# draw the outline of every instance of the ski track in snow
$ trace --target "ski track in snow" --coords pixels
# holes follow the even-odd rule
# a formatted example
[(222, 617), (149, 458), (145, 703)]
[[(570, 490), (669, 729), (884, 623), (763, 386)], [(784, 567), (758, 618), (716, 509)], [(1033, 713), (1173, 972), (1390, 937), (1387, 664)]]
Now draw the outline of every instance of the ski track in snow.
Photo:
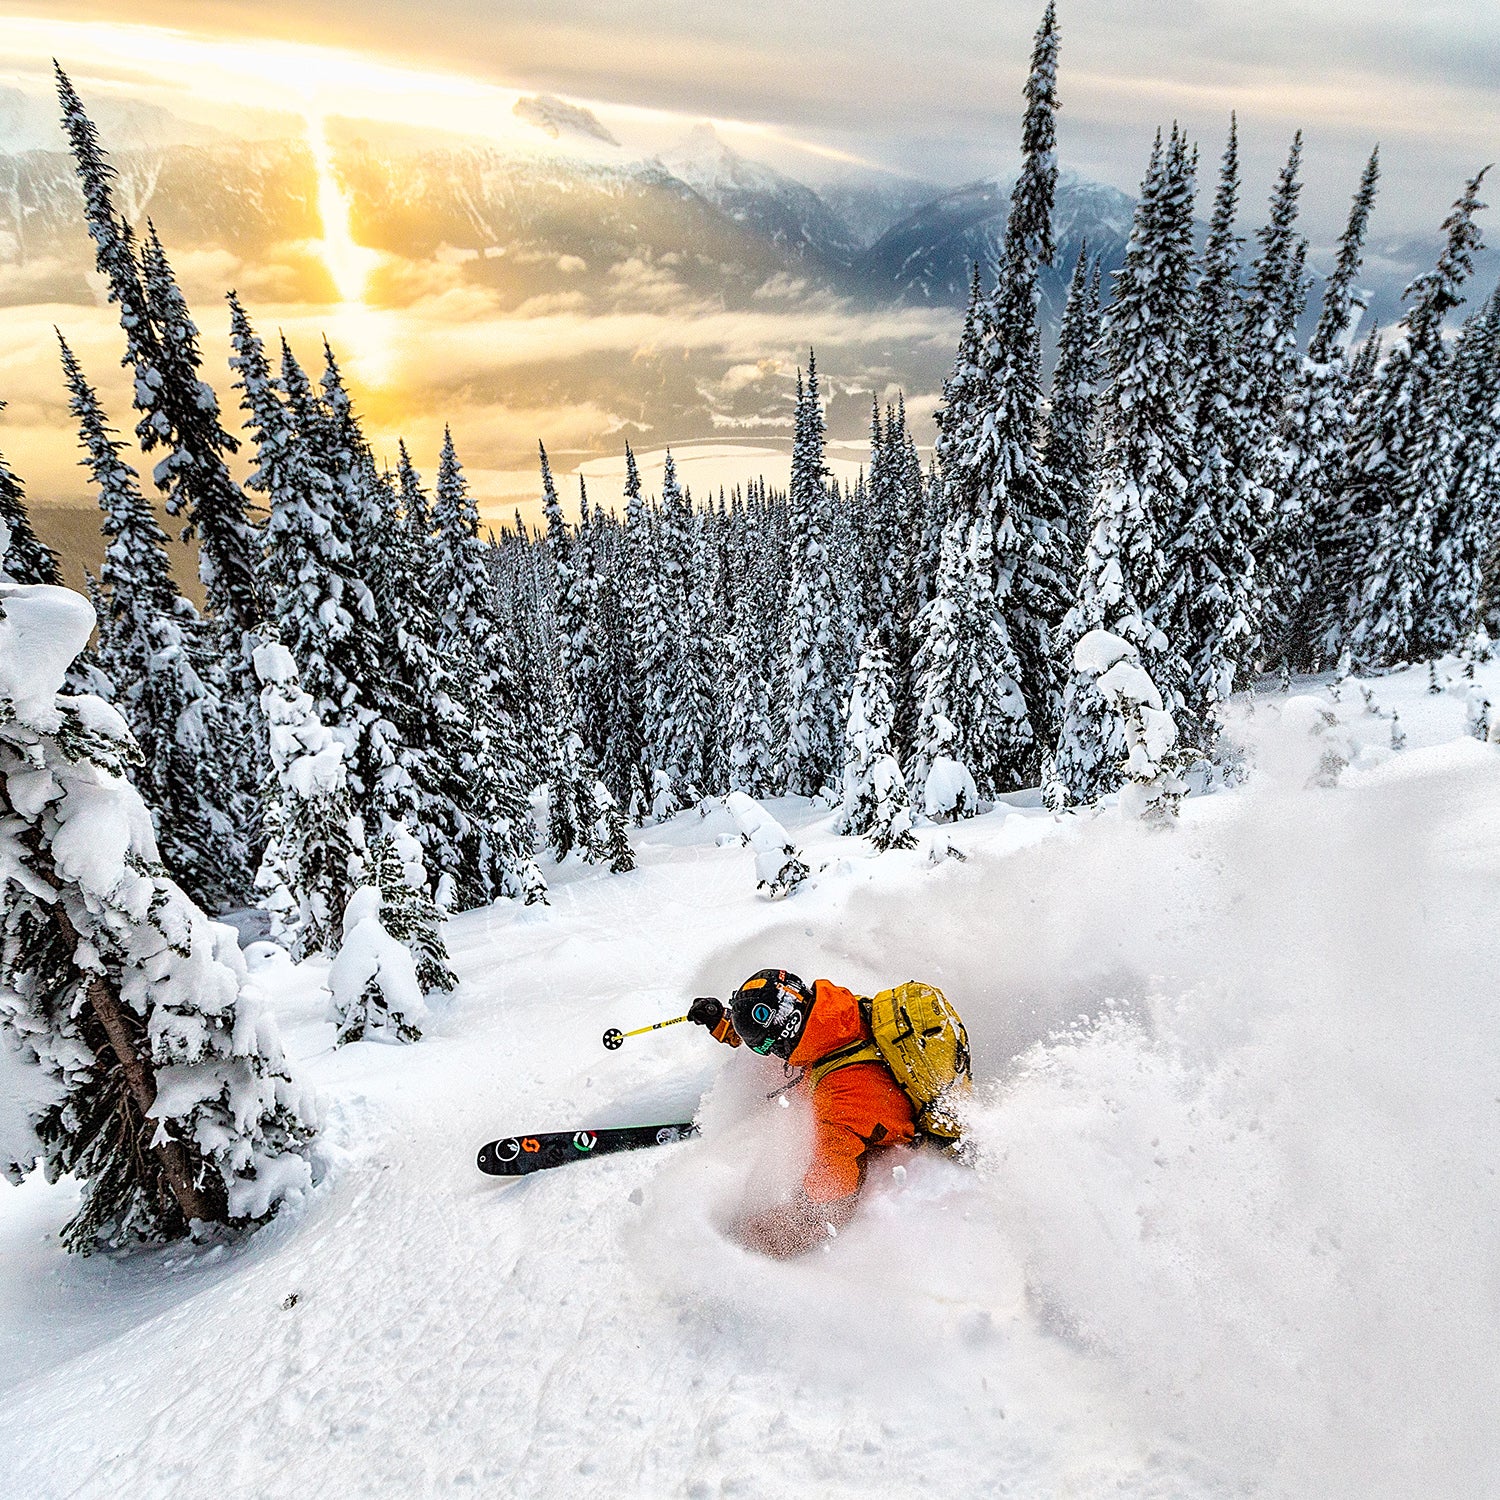
[[(755, 898), (751, 860), (721, 810), (640, 832), (638, 872), (552, 871), (551, 908), (470, 912), (448, 926), (462, 988), (409, 1049), (367, 1041), (333, 1053), (319, 964), (264, 972), (288, 1040), (325, 1102), (324, 1181), (304, 1207), (234, 1248), (70, 1258), (55, 1243), (76, 1193), (35, 1180), (0, 1195), (0, 1491), (25, 1497), (762, 1496), (1465, 1497), (1498, 1491), (1500, 1103), (1495, 902), (1500, 883), (1500, 751), (1462, 737), (1463, 682), (1434, 697), (1416, 669), (1372, 684), (1380, 707), (1398, 706), (1408, 750), (1389, 754), (1390, 727), (1346, 687), (1337, 709), (1363, 750), (1335, 792), (1301, 790), (1317, 750), (1281, 725), (1278, 694), (1236, 718), (1261, 770), (1242, 788), (1188, 801), (1178, 830), (1151, 836), (1106, 815), (1058, 820), (1024, 803), (924, 836), (921, 850), (880, 856), (828, 832), (828, 812), (792, 800), (770, 804), (822, 873), (785, 903)], [(786, 1183), (804, 1124), (799, 1107), (766, 1103), (780, 1070), (679, 1027), (602, 1050), (600, 1032), (666, 1017), (770, 962), (868, 989), (917, 975), (943, 985), (967, 1018), (983, 1084), (973, 1169), (925, 1155), (874, 1167), (862, 1215), (824, 1251), (785, 1266), (747, 1255), (723, 1232), (737, 1212)], [(482, 1177), (472, 1163), (481, 1142), (512, 1131), (681, 1119), (699, 1110), (701, 1139), (506, 1183)], [(929, 865), (930, 842), (969, 856)], [(1479, 670), (1500, 700), (1500, 664)]]

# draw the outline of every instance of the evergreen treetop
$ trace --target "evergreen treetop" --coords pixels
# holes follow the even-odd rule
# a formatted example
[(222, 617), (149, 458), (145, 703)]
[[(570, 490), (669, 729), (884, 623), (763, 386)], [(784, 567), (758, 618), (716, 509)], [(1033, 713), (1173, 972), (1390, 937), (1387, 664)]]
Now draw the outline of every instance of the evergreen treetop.
[[(0, 521), (7, 527), (8, 545), (0, 557), (0, 569), (18, 583), (37, 584), (58, 584), (61, 580), (56, 553), (37, 536), (31, 525), (26, 506), (23, 484), (0, 455)], [(5, 410), (5, 403), (0, 400), (0, 411)]]

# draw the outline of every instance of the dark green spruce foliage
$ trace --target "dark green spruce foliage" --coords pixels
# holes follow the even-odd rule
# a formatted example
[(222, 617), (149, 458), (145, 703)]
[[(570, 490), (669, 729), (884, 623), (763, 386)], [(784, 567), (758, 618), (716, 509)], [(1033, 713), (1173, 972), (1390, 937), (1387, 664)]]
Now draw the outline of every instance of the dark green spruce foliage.
[(139, 745), (142, 757), (132, 780), (152, 811), (163, 863), (196, 903), (214, 912), (247, 900), (254, 877), (223, 778), (216, 774), (215, 747), (223, 735), (230, 684), (223, 673), (214, 635), (173, 580), (164, 535), (152, 509), (141, 494), (136, 473), (121, 457), (122, 444), (109, 429), (98, 400), (66, 342), (61, 343), (62, 363), (87, 467), (97, 489), (107, 547), (98, 581), (99, 665), (111, 684), (113, 700)]
[[(0, 557), (0, 570), (19, 583), (57, 585), (61, 580), (56, 553), (38, 538), (31, 525), (25, 502), (23, 483), (0, 455), (0, 519), (9, 529), (10, 536), (4, 555)], [(0, 401), (0, 411), (5, 410), (5, 403)]]
[(1338, 505), (1355, 396), (1371, 372), (1356, 369), (1346, 353), (1346, 340), (1356, 319), (1355, 287), (1379, 174), (1378, 150), (1369, 158), (1340, 240), (1334, 270), (1326, 284), (1318, 323), (1289, 391), (1281, 425), (1286, 458), (1286, 480), (1271, 520), (1264, 561), (1264, 659), (1290, 669), (1313, 671), (1332, 664), (1325, 639), (1332, 601), (1347, 594), (1349, 582), (1338, 575), (1345, 541)]
[(1406, 291), (1408, 308), (1395, 341), (1357, 413), (1341, 497), (1349, 541), (1341, 573), (1351, 582), (1345, 609), (1345, 643), (1354, 663), (1362, 668), (1388, 666), (1451, 643), (1452, 600), (1434, 611), (1431, 591), (1435, 530), (1447, 497), (1455, 435), (1454, 414), (1449, 405), (1448, 356), (1442, 337), (1444, 318), (1462, 303), (1461, 291), (1482, 241), (1475, 219), (1484, 172), (1471, 179), (1444, 224), (1445, 245), (1434, 270), (1418, 277)]

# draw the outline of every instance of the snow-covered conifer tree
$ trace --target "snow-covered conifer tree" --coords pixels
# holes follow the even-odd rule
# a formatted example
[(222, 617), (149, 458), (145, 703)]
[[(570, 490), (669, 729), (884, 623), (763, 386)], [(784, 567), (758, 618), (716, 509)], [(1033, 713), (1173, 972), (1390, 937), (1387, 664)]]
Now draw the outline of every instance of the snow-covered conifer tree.
[[(0, 520), (8, 529), (8, 548), (0, 557), (0, 569), (17, 583), (57, 585), (61, 582), (56, 553), (38, 538), (31, 525), (25, 502), (24, 485), (0, 454)], [(0, 412), (7, 404), (0, 400)]]
[(1154, 681), (1178, 694), (1188, 674), (1179, 643), (1171, 641), (1153, 618), (1167, 579), (1161, 532), (1186, 504), (1192, 453), (1185, 392), (1191, 249), (1192, 162), (1185, 139), (1174, 129), (1165, 150), (1158, 134), (1137, 208), (1125, 260), (1106, 319), (1105, 340), (1108, 383), (1100, 402), (1104, 457), (1076, 599), (1058, 635), (1069, 662), (1061, 729), (1046, 779), (1050, 805), (1090, 802), (1118, 781), (1112, 716), (1091, 679), (1080, 677), (1072, 658), (1077, 642), (1091, 630), (1106, 629), (1135, 645)]
[(1337, 506), (1350, 430), (1352, 401), (1358, 385), (1345, 348), (1356, 314), (1355, 285), (1379, 175), (1378, 148), (1367, 162), (1338, 246), (1334, 270), (1325, 286), (1319, 322), (1287, 392), (1281, 438), (1286, 457), (1286, 478), (1274, 508), (1265, 560), (1269, 575), (1262, 581), (1266, 602), (1264, 659), (1295, 670), (1316, 671), (1328, 663), (1323, 637), (1330, 597), (1341, 599), (1349, 586), (1335, 574), (1344, 545), (1343, 519)]
[(1233, 228), (1239, 187), (1237, 129), (1232, 119), (1198, 283), (1188, 342), (1188, 397), (1192, 410), (1193, 458), (1181, 511), (1170, 518), (1164, 532), (1166, 575), (1156, 611), (1156, 624), (1179, 646), (1185, 669), (1180, 686), (1182, 728), (1193, 742), (1207, 749), (1216, 738), (1218, 709), (1230, 694), (1237, 669), (1248, 667), (1258, 613), (1253, 546), (1258, 538), (1261, 501), (1252, 418), (1241, 400), (1248, 381), (1240, 330), (1243, 319), (1242, 294), (1236, 279), (1240, 241)]
[[(76, 92), (60, 66), (55, 68), (60, 103), (84, 198), (86, 221), (95, 244), (97, 268), (107, 281), (109, 300), (117, 304), (126, 341), (125, 363), (134, 373), (134, 402), (141, 415), (136, 431), (143, 451), (169, 450), (152, 475), (155, 483), (167, 496), (169, 513), (180, 516), (199, 539), (200, 572), (211, 612), (232, 632), (225, 649), (243, 657), (243, 636), (259, 622), (260, 609), (255, 586), (256, 532), (247, 515), (243, 495), (229, 473), (224, 456), (236, 451), (236, 440), (221, 427), (216, 395), (199, 376), (198, 335), (153, 228), (137, 262), (131, 228), (115, 211), (111, 182), (115, 173)], [(247, 674), (248, 664), (241, 660), (236, 669)]]
[(825, 459), (825, 422), (819, 391), (815, 357), (810, 353), (805, 386), (799, 373), (789, 498), (792, 542), (786, 696), (788, 739), (788, 789), (804, 796), (816, 796), (834, 781), (841, 763), (842, 704), (851, 656), (846, 601), (833, 552), (834, 518)]
[(1165, 827), (1174, 819), (1186, 787), (1179, 774), (1184, 758), (1176, 748), (1177, 730), (1172, 714), (1164, 708), (1161, 694), (1143, 668), (1135, 646), (1108, 631), (1091, 631), (1078, 642), (1074, 651), (1075, 673), (1092, 677), (1096, 691), (1118, 717), (1127, 752), (1120, 795), (1121, 812), (1150, 826)]
[(397, 480), (401, 505), (401, 512), (416, 549), (421, 556), (425, 566), (431, 539), (431, 519), (429, 499), (403, 440), (399, 440)]
[(882, 421), (878, 398), (872, 396), (869, 474), (857, 512), (860, 553), (858, 580), (858, 616), (867, 632), (875, 629), (896, 651), (896, 645), (907, 633), (910, 578), (914, 563), (905, 484), (905, 425), (889, 407)]
[[(632, 576), (637, 588), (644, 758), (649, 778), (652, 817), (663, 820), (689, 804), (675, 758), (677, 747), (674, 693), (674, 674), (685, 606), (685, 597), (681, 551), (670, 539), (660, 509), (642, 510), (638, 522), (627, 520)], [(679, 494), (671, 452), (667, 452), (663, 497), (677, 505)]]
[(360, 694), (377, 674), (370, 630), (356, 627), (356, 619), (372, 620), (375, 610), (369, 588), (355, 573), (342, 496), (321, 455), (329, 442), (326, 417), (302, 367), (283, 339), (280, 382), (273, 381), (257, 340), (237, 308), (232, 310), (236, 364), (257, 441), (258, 467), (250, 482), (266, 495), (269, 511), (261, 566), (271, 631), (296, 661), (301, 688), (312, 696), (320, 721), (339, 736), (352, 756), (371, 715)]
[(718, 794), (727, 788), (728, 756), (725, 733), (726, 708), (723, 687), (725, 656), (726, 581), (720, 543), (721, 519), (711, 507), (706, 507), (691, 519), (689, 556), (685, 576), (685, 628), (681, 643), (684, 659), (680, 677), (682, 701), (693, 709), (688, 731), (694, 738), (700, 763), (699, 784), (705, 793)]
[(422, 830), (435, 861), (444, 866), (456, 857), (456, 817), (446, 785), (452, 773), (443, 741), (455, 726), (452, 677), (437, 649), (437, 611), (425, 585), (428, 550), (402, 518), (396, 486), (378, 470), (334, 354), (325, 341), (321, 396), (310, 414), (320, 461), (332, 484), (334, 535), (347, 546), (351, 607), (341, 654), (355, 677), (359, 710), (351, 725), (350, 788), (356, 810), (371, 833), (391, 823), (410, 822)]
[[(561, 673), (572, 701), (574, 724), (591, 767), (601, 766), (611, 729), (610, 692), (606, 677), (609, 665), (603, 654), (604, 642), (600, 624), (600, 586), (592, 527), (589, 522), (586, 488), (579, 477), (582, 524), (575, 535), (569, 539), (559, 511), (556, 525), (548, 516), (547, 547), (552, 554), (557, 586), (557, 624)], [(545, 489), (551, 485), (551, 476), (544, 471)]]
[(1355, 401), (1372, 386), (1375, 374), (1384, 356), (1384, 336), (1377, 322), (1366, 337), (1354, 351), (1350, 363), (1350, 387)]
[(650, 535), (637, 463), (627, 442), (624, 521), (615, 568), (601, 580), (599, 602), (601, 625), (610, 652), (607, 677), (609, 730), (600, 771), (623, 814), (640, 822), (649, 804), (643, 718), (646, 690), (641, 669), (645, 622), (642, 604), (648, 589)]
[(640, 822), (649, 804), (646, 782), (643, 712), (645, 693), (639, 661), (643, 638), (642, 599), (645, 595), (651, 545), (648, 520), (640, 493), (640, 472), (629, 444), (625, 444), (624, 523), (616, 529), (613, 565), (598, 572), (597, 617), (601, 643), (601, 725), (603, 741), (598, 771), (623, 816)]
[(728, 749), (728, 787), (758, 798), (776, 795), (781, 784), (778, 749), (774, 740), (776, 677), (773, 655), (767, 647), (751, 608), (742, 605), (730, 638), (728, 677), (729, 699), (726, 714), (726, 738)]
[(1097, 483), (1098, 443), (1095, 428), (1101, 335), (1100, 262), (1090, 263), (1086, 243), (1080, 250), (1070, 286), (1059, 331), (1057, 357), (1047, 418), (1044, 456), (1058, 504), (1059, 523), (1066, 535), (1071, 566), (1066, 580), (1070, 597), (1076, 588)]
[(184, 519), (186, 537), (196, 535), (199, 542), (200, 574), (211, 611), (236, 634), (230, 649), (245, 649), (238, 636), (254, 629), (262, 613), (257, 591), (259, 535), (248, 513), (244, 493), (228, 471), (227, 456), (237, 452), (239, 442), (222, 427), (217, 395), (200, 374), (199, 335), (152, 224), (141, 250), (142, 283), (155, 344), (153, 372), (158, 378), (136, 430), (144, 453), (162, 443), (161, 421), (168, 423), (167, 454), (157, 465), (152, 479), (166, 497), (168, 514)]
[(365, 835), (349, 800), (344, 746), (319, 719), (315, 701), (300, 685), (296, 665), (286, 646), (269, 642), (256, 648), (254, 662), (263, 685), (261, 705), (267, 728), (275, 779), (268, 782), (269, 807), (265, 821), (269, 840), (258, 880), (274, 934), (296, 959), (336, 950), (344, 911), (366, 872)]
[[(1488, 533), (1480, 548), (1473, 653), (1484, 653), (1500, 633), (1500, 326), (1496, 326), (1492, 337), (1487, 331), (1480, 336), (1490, 345), (1488, 374), (1480, 384), (1491, 397), (1490, 414), (1487, 423), (1473, 407), (1465, 426), (1465, 436), (1455, 451), (1452, 485), (1467, 494), (1478, 511), (1491, 517)], [(1500, 317), (1500, 293), (1493, 294), (1481, 326), (1486, 330)], [(1471, 388), (1471, 397), (1477, 400), (1481, 393)]]
[(456, 783), (451, 801), (464, 811), (460, 860), (447, 871), (456, 881), (460, 908), (482, 904), (503, 895), (533, 902), (545, 899), (545, 884), (535, 863), (535, 836), (528, 797), (537, 758), (519, 717), (520, 694), (510, 651), (502, 632), (483, 542), (478, 537), (478, 513), (468, 490), (450, 433), (445, 432), (433, 507), (435, 534), (429, 592), (439, 606), (438, 654), (450, 665), (463, 716), (448, 760)]
[(548, 785), (548, 840), (555, 858), (562, 863), (575, 849), (587, 863), (608, 863), (615, 873), (624, 873), (634, 868), (634, 857), (625, 834), (624, 819), (611, 794), (594, 773), (587, 760), (584, 746), (576, 731), (564, 730), (558, 736), (553, 772)]
[[(1107, 386), (1100, 405), (1104, 442), (1099, 498), (1093, 518), (1096, 537), (1102, 520), (1112, 539), (1109, 549), (1123, 589), (1115, 605), (1122, 613), (1104, 624), (1136, 645), (1152, 678), (1175, 705), (1187, 674), (1183, 642), (1167, 635), (1160, 619), (1167, 576), (1164, 549), (1171, 525), (1184, 514), (1193, 456), (1187, 385), (1189, 331), (1191, 324), (1191, 235), (1195, 160), (1184, 135), (1174, 128), (1164, 150), (1158, 139), (1106, 320)], [(1090, 576), (1090, 566), (1109, 565), (1092, 536), (1080, 588), (1103, 601), (1111, 590), (1097, 591), (1099, 575)]]
[(804, 883), (811, 873), (804, 856), (782, 825), (759, 804), (743, 793), (735, 791), (726, 796), (726, 805), (734, 819), (743, 840), (754, 852), (757, 889), (764, 892), (768, 899), (778, 899), (794, 893)]
[[(638, 623), (633, 606), (635, 595), (628, 591), (634, 576), (622, 563), (599, 581), (599, 623), (606, 654), (603, 680), (608, 728), (599, 772), (623, 816), (638, 821), (644, 817), (647, 804), (643, 762)], [(624, 545), (627, 554), (633, 543), (627, 540)]]
[(996, 599), (1007, 625), (1020, 671), (1019, 683), (1029, 719), (1050, 733), (1058, 706), (1049, 632), (1059, 623), (1068, 603), (1067, 579), (1072, 572), (1061, 501), (1037, 447), (1042, 391), (1037, 271), (1054, 257), (1051, 221), (1057, 173), (1055, 147), (1057, 35), (1054, 6), (1049, 1), (1033, 49), (1022, 132), (1022, 167), (1012, 193), (995, 292), (979, 331), (972, 375), (963, 379), (965, 401), (946, 412), (937, 449), (948, 519), (958, 518), (966, 535), (974, 522), (983, 518), (993, 539)]
[[(7, 1173), (16, 1182), (40, 1163), (51, 1180), (68, 1173), (82, 1185), (82, 1206), (63, 1231), (64, 1244), (78, 1250), (166, 1240), (224, 1225), (247, 1228), (264, 1222), (310, 1186), (309, 1144), (317, 1125), (314, 1106), (283, 1058), (273, 1018), (248, 980), (233, 930), (210, 922), (162, 870), (148, 811), (128, 779), (136, 755), (123, 719), (102, 701), (59, 692), (68, 664), (87, 642), (94, 616), (80, 596), (49, 586), (22, 586), (0, 580), (0, 1018), (14, 1066), (34, 1070), (44, 1081), (29, 1106), (13, 1114), (0, 1149)], [(8, 527), (0, 520), (0, 557), (6, 553)]]
[(960, 502), (956, 478), (950, 485), (950, 470), (957, 474), (967, 436), (978, 427), (982, 382), (981, 357), (989, 326), (989, 313), (982, 291), (980, 269), (977, 261), (972, 264), (968, 299), (952, 369), (942, 384), (941, 403), (933, 415), (937, 429), (933, 461), (938, 481), (929, 494), (929, 504), (922, 519), (921, 566), (929, 587), (928, 598), (935, 589), (950, 511)]
[(601, 783), (583, 736), (587, 717), (581, 705), (584, 694), (591, 700), (593, 728), (602, 735), (603, 665), (598, 652), (597, 584), (589, 551), (587, 493), (581, 490), (583, 523), (576, 538), (569, 533), (556, 492), (544, 446), (539, 444), (547, 550), (551, 560), (557, 596), (557, 683), (555, 695), (559, 710), (549, 788), (548, 840), (559, 862), (576, 848), (589, 863), (625, 857), (618, 870), (633, 868), (619, 807)]
[(714, 730), (714, 682), (707, 663), (712, 643), (701, 638), (713, 600), (702, 593), (709, 583), (701, 568), (692, 502), (679, 483), (670, 451), (666, 456), (660, 507), (651, 518), (649, 544), (650, 566), (639, 572), (647, 543), (642, 536), (632, 548), (634, 575), (640, 587), (641, 665), (644, 702), (644, 741), (653, 783), (652, 815), (661, 820), (695, 803), (704, 793)]
[[(1080, 667), (1076, 654), (1077, 642), (1098, 631), (1085, 629), (1074, 643), (1074, 661), (1065, 684), (1063, 726), (1044, 775), (1044, 800), (1053, 811), (1091, 803), (1120, 784), (1120, 767), (1127, 754), (1122, 721), (1097, 686), (1098, 674), (1088, 656)], [(1103, 579), (1107, 598), (1108, 571), (1099, 567), (1099, 553), (1085, 559), (1086, 576), (1094, 578), (1093, 591), (1079, 603), (1076, 624), (1071, 617), (1064, 636), (1071, 635), (1086, 618), (1102, 618), (1106, 612), (1098, 583)], [(1107, 533), (1098, 539), (1107, 545)]]
[(1500, 535), (1500, 288), (1495, 289), (1483, 309), (1468, 320), (1449, 364), (1448, 390), (1441, 399), (1451, 428), (1447, 488), (1435, 504), (1432, 522), (1432, 576), (1428, 597), (1428, 649), (1452, 649), (1468, 638), (1476, 627), (1480, 576), (1484, 554)]
[(783, 611), (780, 606), (779, 549), (772, 514), (757, 497), (736, 520), (734, 562), (736, 570), (731, 627), (726, 645), (724, 731), (727, 753), (726, 777), (729, 788), (757, 798), (776, 795), (781, 789), (784, 740), (778, 717), (778, 693), (781, 687)]
[(986, 798), (1025, 784), (1034, 760), (1034, 735), (1018, 683), (1019, 669), (994, 589), (994, 565), (988, 522), (981, 518), (962, 532), (957, 522), (950, 523), (934, 601), (926, 607), (919, 628), (921, 643), (916, 663), (920, 709), (910, 774), (920, 794), (940, 757), (962, 764)]
[(110, 300), (118, 305), (126, 346), (123, 363), (133, 371), (133, 402), (140, 415), (135, 434), (144, 453), (166, 450), (150, 476), (166, 498), (168, 512), (184, 521), (184, 537), (198, 538), (199, 572), (208, 602), (208, 624), (218, 635), (219, 670), (228, 686), (214, 736), (216, 775), (226, 788), (219, 799), (253, 841), (260, 732), (254, 717), (255, 684), (248, 654), (261, 613), (254, 574), (259, 538), (241, 490), (226, 465), (238, 442), (221, 425), (217, 396), (200, 374), (199, 336), (153, 226), (137, 262), (131, 227), (116, 214), (111, 187), (113, 172), (91, 121), (61, 67), (55, 68), (63, 118), (83, 193), (86, 219)]
[(353, 892), (342, 917), (340, 944), (328, 970), (332, 1020), (335, 1026), (335, 1047), (362, 1040), (369, 1035), (388, 1035), (403, 1043), (421, 1040), (420, 1024), (427, 1016), (412, 951), (393, 936), (386, 925), (382, 891), (378, 885), (362, 885)]
[(1474, 254), (1482, 243), (1475, 219), (1484, 171), (1469, 181), (1444, 225), (1445, 244), (1435, 269), (1418, 277), (1406, 291), (1407, 308), (1398, 338), (1377, 374), (1371, 396), (1358, 412), (1341, 504), (1355, 523), (1347, 572), (1353, 583), (1347, 643), (1356, 666), (1377, 667), (1407, 659), (1436, 643), (1429, 597), (1435, 515), (1447, 494), (1452, 443), (1451, 418), (1444, 401), (1446, 360), (1441, 328), (1446, 315), (1462, 303), (1461, 287), (1472, 271)]
[(1258, 232), (1259, 250), (1252, 266), (1244, 303), (1243, 334), (1245, 375), (1239, 399), (1255, 426), (1256, 441), (1264, 441), (1262, 482), (1270, 493), (1277, 493), (1284, 481), (1283, 462), (1277, 440), (1284, 400), (1297, 366), (1296, 323), (1305, 303), (1307, 284), (1305, 274), (1306, 240), (1296, 230), (1301, 183), (1300, 170), (1302, 140), (1300, 131), (1295, 134), (1286, 160), (1272, 191), (1267, 222)]
[(893, 716), (891, 669), (877, 630), (871, 630), (862, 653), (850, 695), (845, 732), (845, 763), (842, 780), (843, 796), (835, 828), (840, 833), (868, 836), (879, 851), (914, 847), (911, 798), (892, 746)]
[(371, 844), (368, 860), (369, 876), (381, 892), (381, 921), (387, 932), (411, 952), (419, 985), (423, 993), (450, 992), (457, 986), (441, 930), (443, 916), (433, 898), (421, 844), (405, 824), (393, 824)]
[(63, 366), (87, 466), (97, 487), (107, 546), (100, 577), (99, 662), (141, 753), (133, 778), (153, 813), (160, 851), (168, 869), (195, 901), (215, 911), (247, 901), (252, 883), (249, 853), (215, 747), (225, 726), (225, 684), (211, 637), (194, 607), (179, 594), (171, 572), (164, 533), (139, 489), (136, 473), (119, 455), (123, 444), (112, 435), (95, 395), (66, 342), (60, 339)]

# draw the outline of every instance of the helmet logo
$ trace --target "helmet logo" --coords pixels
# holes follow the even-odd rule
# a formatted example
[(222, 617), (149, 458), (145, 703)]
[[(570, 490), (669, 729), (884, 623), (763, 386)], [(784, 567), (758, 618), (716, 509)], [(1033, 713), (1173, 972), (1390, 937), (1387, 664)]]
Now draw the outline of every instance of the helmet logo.
[(742, 984), (735, 995), (732, 1007), (739, 1034), (749, 1049), (761, 1056), (773, 1051), (784, 1057), (789, 1055), (801, 1034), (812, 999), (805, 986), (785, 971), (767, 969), (753, 975)]

